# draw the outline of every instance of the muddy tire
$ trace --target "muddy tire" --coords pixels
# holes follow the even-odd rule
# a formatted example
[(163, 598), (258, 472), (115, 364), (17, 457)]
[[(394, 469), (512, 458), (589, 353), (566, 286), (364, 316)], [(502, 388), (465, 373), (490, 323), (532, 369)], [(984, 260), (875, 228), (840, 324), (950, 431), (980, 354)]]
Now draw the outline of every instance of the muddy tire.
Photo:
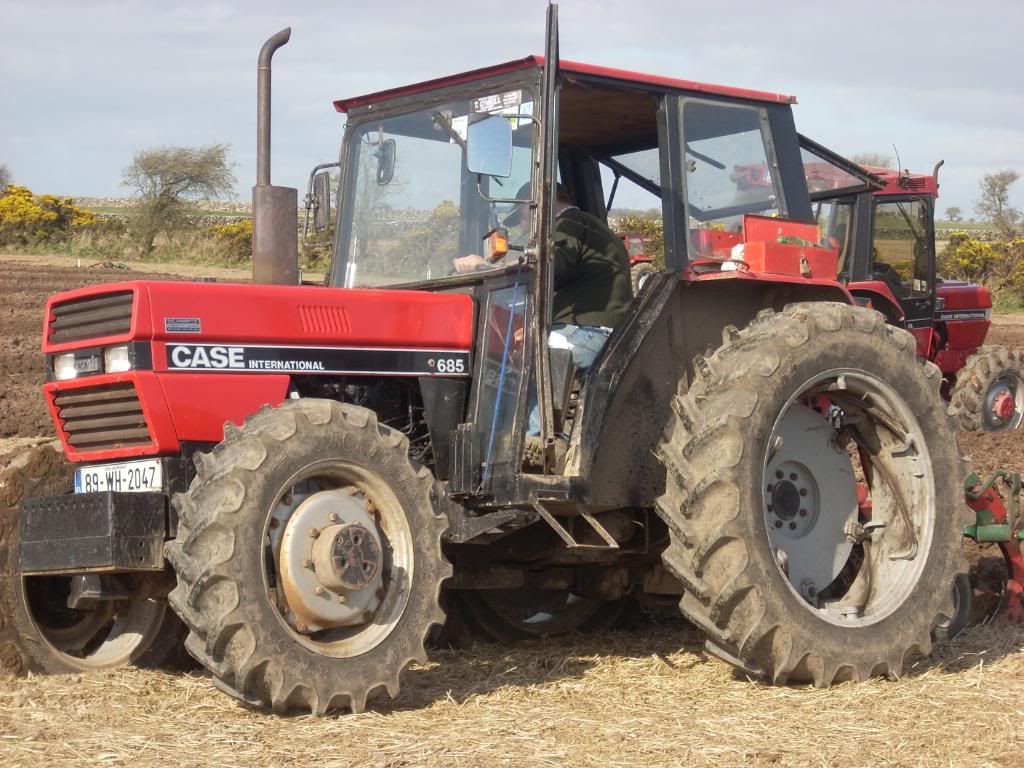
[(19, 510), (23, 498), (69, 493), (72, 489), (72, 468), (64, 459), (58, 442), (53, 442), (28, 449), (14, 457), (0, 475), (0, 674), (17, 675), (32, 672), (55, 674), (84, 672), (113, 668), (132, 663), (142, 666), (176, 666), (184, 639), (184, 628), (163, 601), (137, 597), (126, 603), (100, 605), (90, 610), (71, 610), (65, 605), (71, 577), (57, 576), (23, 576), (17, 569)]
[[(225, 440), (210, 452), (194, 457), (198, 474), (187, 492), (174, 498), (180, 519), (178, 537), (164, 548), (177, 573), (178, 583), (169, 602), (191, 630), (185, 647), (214, 675), (216, 686), (251, 705), (319, 714), (335, 709), (364, 710), (368, 697), (380, 690), (396, 697), (401, 674), (410, 663), (425, 661), (424, 641), (431, 627), (445, 621), (438, 594), (451, 569), (441, 552), (441, 538), (448, 521), (432, 505), (433, 474), (408, 459), (408, 441), (401, 433), (379, 424), (370, 410), (330, 400), (294, 400), (250, 417), (241, 429), (227, 424)], [(331, 570), (330, 563), (357, 563), (358, 573)], [(355, 542), (364, 548), (336, 559), (339, 548)], [(350, 587), (338, 586), (341, 577), (357, 580)], [(323, 538), (329, 546), (313, 550)]]
[(631, 271), (631, 277), (634, 296), (638, 295), (649, 278), (657, 272), (656, 266), (650, 262), (641, 262), (632, 266)]
[(997, 346), (984, 346), (972, 355), (958, 374), (951, 396), (951, 401), (959, 421), (959, 428), (968, 431), (983, 431), (992, 432), (1019, 429), (1024, 421), (1024, 351)]
[[(915, 356), (912, 334), (886, 324), (878, 312), (839, 303), (793, 304), (780, 314), (765, 309), (746, 329), (725, 328), (722, 346), (709, 357), (695, 359), (693, 383), (672, 402), (676, 418), (658, 452), (667, 471), (665, 492), (656, 508), (671, 530), (663, 561), (686, 588), (680, 604), (683, 614), (707, 634), (707, 650), (749, 674), (776, 683), (812, 683), (820, 688), (841, 680), (900, 675), (909, 655), (930, 653), (932, 629), (953, 615), (953, 582), (965, 569), (958, 523), (962, 471), (954, 427), (939, 396), (940, 371)], [(825, 394), (841, 407), (840, 426), (856, 430), (870, 450), (872, 521), (888, 526), (868, 536), (869, 548), (849, 543), (843, 525), (860, 520), (854, 458), (824, 415), (805, 404)], [(829, 531), (826, 549), (808, 547), (809, 538)], [(825, 460), (830, 474), (815, 478), (812, 466)], [(824, 575), (797, 581), (799, 573), (822, 571)], [(898, 510), (910, 508), (905, 522)]]
[(953, 598), (954, 602), (954, 611), (952, 616), (944, 619), (937, 624), (933, 631), (933, 639), (940, 642), (947, 642), (957, 637), (971, 622), (973, 599), (973, 587), (968, 573), (962, 573), (957, 576), (954, 586)]

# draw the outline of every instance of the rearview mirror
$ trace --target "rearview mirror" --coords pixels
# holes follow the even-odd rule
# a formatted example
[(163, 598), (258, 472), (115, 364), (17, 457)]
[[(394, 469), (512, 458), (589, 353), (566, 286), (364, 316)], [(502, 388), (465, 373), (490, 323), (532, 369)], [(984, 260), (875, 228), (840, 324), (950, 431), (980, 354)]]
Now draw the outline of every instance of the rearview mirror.
[(486, 115), (474, 122), (470, 122), (467, 133), (467, 167), (470, 173), (506, 178), (511, 175), (513, 149), (511, 121), (506, 116)]
[(321, 231), (327, 229), (330, 225), (331, 198), (330, 191), (330, 175), (328, 171), (321, 171), (314, 176), (313, 185), (313, 221), (315, 231)]
[(387, 139), (380, 143), (376, 152), (378, 161), (377, 166), (377, 184), (382, 186), (388, 184), (393, 179), (396, 156), (396, 144), (394, 139)]

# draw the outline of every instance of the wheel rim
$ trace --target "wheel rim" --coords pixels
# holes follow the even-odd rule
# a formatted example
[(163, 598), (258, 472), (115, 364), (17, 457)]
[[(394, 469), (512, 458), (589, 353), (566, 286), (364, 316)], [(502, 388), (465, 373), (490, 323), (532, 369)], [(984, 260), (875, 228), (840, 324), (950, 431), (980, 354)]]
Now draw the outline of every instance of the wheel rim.
[(340, 460), (327, 460), (307, 465), (288, 480), (270, 508), (264, 532), (264, 581), (278, 619), (302, 645), (318, 654), (334, 658), (348, 658), (364, 654), (378, 646), (396, 627), (409, 601), (414, 570), (413, 538), (406, 517), (394, 492), (380, 477), (362, 465)]
[(88, 609), (70, 609), (66, 602), (70, 591), (71, 577), (55, 576), (22, 577), (24, 601), (34, 626), (50, 650), (68, 665), (84, 670), (101, 670), (125, 665), (137, 659), (152, 643), (161, 629), (167, 610), (166, 602), (142, 598), (123, 600), (105, 600)]
[(482, 590), (475, 593), (483, 604), (514, 633), (519, 633), (539, 637), (577, 631), (608, 604), (604, 601), (586, 598), (569, 591), (515, 590)]
[(867, 626), (888, 617), (909, 597), (918, 584), (930, 547), (935, 518), (934, 481), (919, 423), (904, 400), (884, 381), (865, 371), (848, 369), (825, 372), (806, 382), (786, 404), (774, 425), (765, 455), (762, 491), (766, 535), (779, 571), (802, 605), (825, 621), (842, 626)]
[(1024, 380), (1017, 372), (1007, 371), (1002, 374), (991, 383), (985, 393), (983, 417), (987, 431), (1000, 431), (1018, 429), (1024, 417)]

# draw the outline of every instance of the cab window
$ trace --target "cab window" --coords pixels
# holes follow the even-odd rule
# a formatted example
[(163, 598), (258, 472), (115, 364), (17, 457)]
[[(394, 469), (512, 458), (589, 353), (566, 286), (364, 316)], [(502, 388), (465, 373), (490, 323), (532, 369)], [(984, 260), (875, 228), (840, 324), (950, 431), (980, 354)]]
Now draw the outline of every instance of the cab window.
[(886, 282), (898, 298), (908, 298), (928, 296), (931, 290), (930, 280), (931, 218), (929, 207), (922, 200), (879, 202), (875, 204), (873, 227), (873, 270), (875, 278)]

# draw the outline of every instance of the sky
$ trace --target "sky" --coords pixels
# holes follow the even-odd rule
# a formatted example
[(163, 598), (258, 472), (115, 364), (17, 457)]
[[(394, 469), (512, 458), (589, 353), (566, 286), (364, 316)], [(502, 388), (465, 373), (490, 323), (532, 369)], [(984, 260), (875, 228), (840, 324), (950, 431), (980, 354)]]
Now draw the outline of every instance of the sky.
[[(0, 0), (0, 160), (18, 182), (37, 192), (76, 196), (128, 196), (120, 175), (137, 151), (157, 147), (229, 143), (241, 200), (249, 199), (255, 179), (256, 58), (264, 39), (290, 25), (292, 40), (273, 57), (272, 182), (304, 189), (311, 167), (337, 158), (344, 121), (331, 101), (543, 52), (545, 0), (339, 2), (250, 2)], [(795, 118), (799, 131), (846, 155), (868, 152), (895, 157), (895, 144), (903, 168), (927, 172), (942, 158), (940, 211), (954, 205), (971, 215), (982, 175), (1009, 167), (1024, 172), (1024, 74), (1017, 52), (1024, 23), (1024, 3), (1014, 0), (894, 0), (847, 3), (632, 0), (564, 0), (560, 5), (561, 57), (595, 64), (796, 95)], [(1010, 199), (1024, 209), (1024, 180)]]

